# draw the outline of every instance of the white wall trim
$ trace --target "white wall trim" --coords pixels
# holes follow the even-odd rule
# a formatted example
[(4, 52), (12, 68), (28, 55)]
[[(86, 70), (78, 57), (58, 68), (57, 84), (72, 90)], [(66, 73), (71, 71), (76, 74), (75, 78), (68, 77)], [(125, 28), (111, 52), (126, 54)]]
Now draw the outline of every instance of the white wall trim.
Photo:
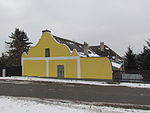
[(46, 60), (46, 77), (49, 77), (49, 60)]
[(74, 59), (78, 59), (80, 57), (75, 56), (72, 56), (68, 57), (32, 57), (22, 58), (23, 62), (25, 60), (63, 60)]

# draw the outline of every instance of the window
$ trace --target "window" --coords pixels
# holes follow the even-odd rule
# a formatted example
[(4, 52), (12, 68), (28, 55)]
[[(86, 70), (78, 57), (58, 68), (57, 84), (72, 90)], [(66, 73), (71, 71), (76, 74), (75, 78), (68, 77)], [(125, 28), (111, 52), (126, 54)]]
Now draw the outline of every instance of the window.
[(64, 76), (64, 65), (57, 65), (57, 74), (58, 78), (63, 78)]
[(50, 57), (50, 48), (46, 48), (45, 51), (45, 57)]

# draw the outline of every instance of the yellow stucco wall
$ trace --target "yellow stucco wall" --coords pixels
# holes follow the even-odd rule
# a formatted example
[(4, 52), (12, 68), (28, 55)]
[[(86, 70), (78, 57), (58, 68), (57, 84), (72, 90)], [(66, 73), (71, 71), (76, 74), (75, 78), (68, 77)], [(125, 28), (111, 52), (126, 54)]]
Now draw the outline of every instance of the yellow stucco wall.
[(93, 57), (91, 58), (81, 58), (81, 78), (83, 79), (87, 78), (92, 79), (112, 79), (112, 67), (110, 62), (108, 58), (104, 57), (96, 57), (98, 58)]
[[(78, 74), (79, 74), (78, 71), (80, 71), (81, 80), (82, 79), (112, 79), (112, 67), (110, 62), (108, 58), (104, 57), (100, 57), (96, 58), (95, 57), (81, 58), (82, 57), (79, 58), (79, 56), (76, 50), (72, 50), (74, 51), (72, 53), (67, 46), (56, 42), (53, 37), (49, 32), (44, 32), (41, 38), (35, 47), (32, 47), (28, 52), (28, 54), (23, 53), (22, 58), (32, 58), (30, 59), (23, 60), (22, 64), (23, 70), (23, 75), (29, 76), (33, 76), (52, 77), (57, 77), (57, 65), (64, 65), (64, 70), (65, 78), (77, 78)], [(47, 71), (45, 70), (47, 70), (46, 65), (47, 67), (45, 56), (45, 48), (50, 48), (50, 56), (51, 58), (60, 57), (71, 57), (76, 56), (80, 59), (80, 65), (78, 64), (77, 59), (63, 59), (55, 60), (53, 59), (49, 60), (48, 66), (49, 71), (48, 75), (46, 75)], [(34, 59), (38, 57), (39, 58), (43, 58), (43, 60), (36, 60)], [(80, 68), (77, 67), (80, 66)]]
[(65, 76), (63, 77), (68, 78), (77, 78), (77, 65), (76, 60), (51, 60), (53, 61), (49, 61), (49, 67), (50, 65), (49, 69), (50, 73), (49, 74), (50, 77), (57, 77), (57, 65), (64, 65), (64, 74)]
[(65, 76), (63, 77), (68, 78), (77, 78), (77, 65), (76, 60), (52, 60), (50, 61), (49, 59), (49, 75), (47, 76), (46, 73), (46, 61), (42, 60), (28, 60), (30, 61), (26, 60), (28, 61), (24, 61), (23, 65), (25, 66), (23, 66), (24, 70), (23, 68), (24, 73), (22, 74), (29, 76), (33, 76), (49, 77), (57, 77), (57, 65), (64, 65), (64, 74)]
[(40, 76), (45, 77), (46, 75), (46, 62), (43, 60), (30, 60), (28, 61), (29, 60), (23, 62), (23, 75), (30, 76)]

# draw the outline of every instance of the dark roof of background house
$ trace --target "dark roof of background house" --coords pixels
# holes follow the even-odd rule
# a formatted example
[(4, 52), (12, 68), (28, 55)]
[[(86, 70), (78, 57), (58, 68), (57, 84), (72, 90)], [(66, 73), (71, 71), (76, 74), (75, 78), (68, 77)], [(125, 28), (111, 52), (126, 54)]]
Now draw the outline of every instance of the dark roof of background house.
[[(93, 52), (100, 56), (105, 56), (111, 58), (114, 56), (114, 57), (118, 56), (120, 60), (121, 59), (122, 59), (118, 54), (111, 49), (106, 45), (104, 45), (104, 51), (102, 51), (104, 52), (100, 51), (100, 45), (96, 45), (98, 46), (89, 46), (89, 49)], [(54, 36), (53, 34), (53, 36), (57, 42), (63, 44), (67, 45), (70, 49), (72, 52), (74, 48), (75, 49), (78, 51), (76, 52), (84, 52), (83, 47), (84, 45), (80, 43), (66, 39), (58, 37), (59, 36)]]
[(119, 59), (122, 59), (118, 54), (106, 45), (104, 45), (104, 51), (101, 51), (100, 49), (100, 45), (96, 45), (98, 46), (90, 46), (90, 47), (94, 52), (100, 56), (105, 56), (111, 58), (114, 56), (115, 58), (116, 56), (119, 57)]
[(72, 52), (73, 50), (74, 49), (75, 49), (79, 52), (83, 52), (83, 44), (81, 44), (77, 42), (65, 39), (55, 36), (53, 36), (58, 43), (59, 41), (59, 43), (67, 45), (70, 49)]

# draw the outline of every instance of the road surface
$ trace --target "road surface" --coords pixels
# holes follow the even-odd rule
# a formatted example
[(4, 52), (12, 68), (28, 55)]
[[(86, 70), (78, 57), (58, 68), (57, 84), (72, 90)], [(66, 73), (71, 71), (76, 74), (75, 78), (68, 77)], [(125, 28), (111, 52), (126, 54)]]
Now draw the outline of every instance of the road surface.
[(121, 87), (115, 86), (100, 86), (92, 85), (76, 84), (64, 83), (44, 82), (37, 82), (17, 81), (6, 81), (0, 80), (0, 96), (4, 96), (29, 97), (34, 97), (41, 98), (46, 99), (44, 98), (55, 99), (59, 99), (75, 101), (95, 102), (101, 102), (118, 103), (129, 104), (146, 105), (150, 105), (150, 89), (138, 88)]

